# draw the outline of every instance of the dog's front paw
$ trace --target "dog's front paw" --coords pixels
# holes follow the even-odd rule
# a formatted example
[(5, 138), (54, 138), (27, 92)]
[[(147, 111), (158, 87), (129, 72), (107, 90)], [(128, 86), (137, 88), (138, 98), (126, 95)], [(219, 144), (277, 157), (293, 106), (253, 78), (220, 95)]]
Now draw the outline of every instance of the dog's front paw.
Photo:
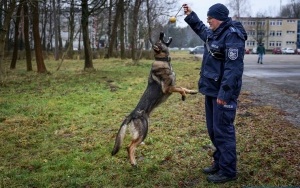
[(194, 90), (190, 90), (188, 93), (193, 95), (198, 93), (198, 91)]

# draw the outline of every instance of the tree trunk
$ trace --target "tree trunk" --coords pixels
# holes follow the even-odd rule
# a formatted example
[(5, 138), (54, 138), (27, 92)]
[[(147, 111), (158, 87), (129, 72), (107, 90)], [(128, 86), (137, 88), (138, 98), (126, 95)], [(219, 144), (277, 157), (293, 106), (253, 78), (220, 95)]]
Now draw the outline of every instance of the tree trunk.
[(47, 35), (47, 31), (46, 33), (48, 18), (50, 17), (49, 14), (47, 2), (46, 1), (48, 0), (43, 0), (43, 10), (42, 25), (42, 33), (41, 31), (42, 37), (41, 36), (42, 40), (42, 46), (43, 50), (46, 50), (47, 48), (47, 41), (46, 39)]
[(26, 63), (27, 71), (32, 71), (32, 64), (31, 59), (32, 61), (31, 54), (31, 50), (29, 36), (29, 21), (28, 17), (29, 15), (28, 11), (28, 7), (27, 3), (24, 3), (23, 7), (24, 13), (24, 37), (25, 43), (26, 59)]
[[(112, 0), (109, 0), (109, 6), (108, 21), (108, 25), (107, 32), (108, 40), (107, 38), (108, 43), (110, 43), (112, 33), (111, 30), (112, 14)], [(109, 51), (109, 46), (108, 46), (106, 56), (105, 54), (105, 58), (110, 58), (111, 54), (109, 53), (110, 49)], [(104, 47), (107, 47), (107, 45), (110, 45), (108, 44)]]
[(74, 37), (75, 25), (74, 16), (75, 12), (74, 11), (75, 7), (75, 3), (74, 0), (71, 0), (70, 14), (69, 21), (69, 30), (68, 45), (68, 49), (69, 49), (67, 53), (68, 53), (68, 57), (71, 58), (72, 58), (73, 54), (73, 45)]
[(89, 17), (88, 4), (88, 0), (82, 0), (82, 5), (81, 3), (82, 9), (82, 16), (81, 20), (82, 30), (83, 39), (84, 49), (85, 59), (84, 70), (89, 69), (94, 69), (92, 60), (92, 56), (90, 44), (88, 28), (88, 21)]
[(82, 38), (81, 40), (82, 36), (82, 27), (80, 26), (79, 34), (78, 41), (78, 54), (81, 50), (81, 42)]
[(125, 21), (124, 14), (125, 11), (124, 6), (124, 0), (120, 0), (120, 9), (121, 7), (120, 12), (121, 12), (120, 15), (120, 22), (119, 20), (120, 28), (120, 35), (119, 33), (120, 42), (121, 58), (121, 59), (125, 59), (126, 58), (125, 53), (125, 42), (124, 38), (125, 34), (125, 28), (124, 19)]
[(57, 0), (53, 0), (53, 7), (54, 23), (54, 27), (55, 43), (54, 54), (54, 58), (56, 61), (59, 60), (59, 52), (58, 37), (59, 37), (58, 34), (58, 26), (57, 13), (57, 9), (55, 1)]
[(57, 14), (56, 19), (57, 17), (57, 26), (58, 38), (59, 46), (59, 50), (62, 51), (64, 47), (63, 46), (61, 33), (60, 20), (61, 11), (60, 4), (60, 0), (57, 0), (58, 7), (59, 7), (56, 12)]
[(47, 73), (47, 71), (46, 66), (45, 66), (43, 57), (41, 41), (39, 31), (39, 15), (38, 8), (39, 8), (38, 4), (38, 0), (33, 0), (31, 6), (32, 4), (32, 16), (33, 28), (33, 32), (34, 46), (36, 59), (37, 67), (37, 72), (40, 73)]
[(19, 38), (19, 30), (20, 16), (22, 5), (22, 1), (18, 6), (16, 16), (15, 26), (14, 31), (15, 29), (14, 38), (14, 43), (13, 54), (10, 67), (11, 70), (16, 68), (17, 57), (18, 55)]
[(2, 28), (0, 28), (0, 82), (4, 81), (3, 80), (3, 76), (4, 72), (2, 67), (2, 63), (4, 58), (4, 53), (7, 30), (9, 27), (10, 22), (11, 18), (12, 15), (16, 5), (16, 0), (12, 0), (9, 5), (9, 7), (6, 11), (5, 9), (6, 15), (4, 15), (4, 20)]
[(118, 32), (117, 32), (119, 23), (122, 5), (122, 0), (119, 0), (119, 2), (117, 4), (115, 16), (112, 29), (111, 35), (109, 43), (108, 52), (108, 57), (111, 57), (113, 54), (113, 49), (116, 47), (117, 37)]
[(142, 0), (135, 0), (135, 4), (134, 6), (132, 18), (131, 35), (130, 39), (131, 49), (131, 54), (134, 65), (138, 63), (137, 48), (137, 43), (138, 35), (137, 31), (138, 25), (139, 15), (138, 17), (140, 7), (142, 2)]
[[(3, 15), (3, 11), (0, 11), (0, 28), (2, 28), (3, 22), (2, 24)], [(3, 8), (3, 1), (0, 1), (0, 7)]]
[(150, 11), (153, 9), (151, 9), (149, 0), (146, 1), (147, 10), (146, 15), (148, 26), (148, 37), (150, 41), (151, 44), (153, 44), (152, 37), (151, 39), (152, 35), (152, 24), (151, 20)]

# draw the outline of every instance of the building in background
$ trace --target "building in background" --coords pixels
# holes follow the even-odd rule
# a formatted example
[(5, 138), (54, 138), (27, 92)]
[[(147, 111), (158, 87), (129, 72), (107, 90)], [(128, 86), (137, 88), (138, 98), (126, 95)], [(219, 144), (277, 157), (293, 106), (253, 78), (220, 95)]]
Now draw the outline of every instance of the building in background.
[(264, 45), (267, 50), (271, 50), (275, 48), (285, 48), (300, 49), (300, 19), (288, 18), (274, 17), (276, 18), (266, 17), (240, 17), (238, 20), (242, 23), (248, 35), (248, 40), (247, 38), (245, 49), (255, 49), (260, 43), (264, 44)]

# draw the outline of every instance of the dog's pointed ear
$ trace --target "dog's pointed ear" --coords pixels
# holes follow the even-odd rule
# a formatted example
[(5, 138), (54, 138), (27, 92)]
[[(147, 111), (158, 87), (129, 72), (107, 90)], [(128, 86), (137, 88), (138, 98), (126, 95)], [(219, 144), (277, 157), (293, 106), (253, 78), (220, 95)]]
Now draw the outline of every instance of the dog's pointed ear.
[(163, 42), (164, 44), (164, 40), (163, 39), (165, 35), (164, 32), (160, 32), (160, 35), (159, 40)]
[(169, 46), (170, 45), (172, 41), (172, 37), (169, 37), (168, 41), (165, 43), (168, 48)]
[(167, 46), (167, 47), (171, 44), (172, 40), (172, 37), (169, 37), (168, 41), (166, 43), (163, 38), (164, 38), (165, 34), (162, 32), (160, 32), (160, 38), (159, 36), (160, 41), (163, 41), (161, 42)]

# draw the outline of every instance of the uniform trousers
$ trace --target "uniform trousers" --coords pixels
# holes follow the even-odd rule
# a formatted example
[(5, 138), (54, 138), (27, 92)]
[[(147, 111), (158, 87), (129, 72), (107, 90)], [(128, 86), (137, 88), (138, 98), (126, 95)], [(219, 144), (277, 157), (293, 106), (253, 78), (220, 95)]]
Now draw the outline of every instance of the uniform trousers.
[(220, 173), (225, 176), (232, 177), (236, 176), (237, 170), (236, 140), (234, 122), (236, 114), (237, 104), (237, 100), (233, 100), (229, 101), (226, 105), (221, 105), (217, 104), (217, 98), (208, 96), (205, 96), (205, 105), (206, 121), (208, 133), (211, 140), (216, 149), (213, 155), (214, 162), (214, 166), (219, 169), (218, 173)]

